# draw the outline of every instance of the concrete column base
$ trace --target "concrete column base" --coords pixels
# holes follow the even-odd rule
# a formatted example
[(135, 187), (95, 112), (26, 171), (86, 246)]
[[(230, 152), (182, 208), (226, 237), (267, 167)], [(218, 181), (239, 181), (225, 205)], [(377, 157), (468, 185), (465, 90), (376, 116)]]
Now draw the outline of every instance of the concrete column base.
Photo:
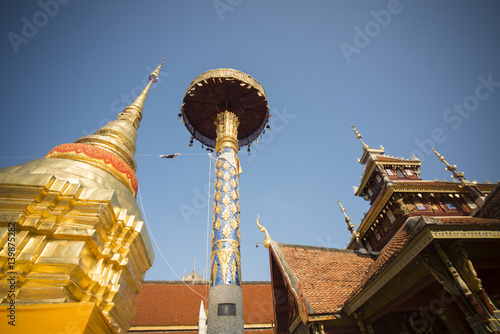
[[(241, 286), (229, 285), (218, 285), (210, 288), (209, 293), (207, 327), (207, 334), (243, 334), (244, 332), (243, 310), (242, 299), (242, 290)], [(219, 304), (233, 304), (222, 308), (223, 309), (231, 311), (234, 305), (235, 315), (219, 315)]]

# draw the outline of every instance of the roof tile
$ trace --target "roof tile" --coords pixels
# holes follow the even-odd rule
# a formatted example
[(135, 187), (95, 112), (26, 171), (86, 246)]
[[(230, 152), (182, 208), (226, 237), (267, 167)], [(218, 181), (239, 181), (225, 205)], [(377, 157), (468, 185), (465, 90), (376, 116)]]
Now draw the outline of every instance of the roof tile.
[(287, 262), (294, 274), (300, 282), (302, 291), (305, 297), (308, 301), (313, 309), (315, 314), (328, 313), (335, 313), (340, 311), (346, 299), (359, 284), (361, 280), (374, 260), (372, 256), (353, 251), (293, 245), (279, 244), (281, 250)]

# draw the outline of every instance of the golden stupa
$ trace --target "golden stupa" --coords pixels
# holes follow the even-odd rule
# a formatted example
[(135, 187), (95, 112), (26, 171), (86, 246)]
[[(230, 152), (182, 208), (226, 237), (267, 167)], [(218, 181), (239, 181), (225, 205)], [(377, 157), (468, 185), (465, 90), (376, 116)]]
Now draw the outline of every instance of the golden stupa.
[(45, 157), (15, 166), (0, 169), (0, 317), (0, 333), (127, 333), (129, 322), (134, 313), (133, 299), (139, 293), (145, 272), (153, 263), (154, 255), (136, 199), (137, 187), (135, 154), (137, 133), (141, 121), (144, 102), (151, 86), (158, 79), (162, 63), (151, 74), (149, 83), (135, 101), (113, 120), (92, 135), (80, 138), (74, 143), (60, 145), (51, 150)]

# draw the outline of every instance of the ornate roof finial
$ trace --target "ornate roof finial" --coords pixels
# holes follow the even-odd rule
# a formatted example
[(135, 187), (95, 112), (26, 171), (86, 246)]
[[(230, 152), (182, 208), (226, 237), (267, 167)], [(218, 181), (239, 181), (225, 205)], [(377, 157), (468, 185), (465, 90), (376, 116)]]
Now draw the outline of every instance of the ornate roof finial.
[(265, 233), (265, 238), (263, 242), (264, 246), (269, 249), (270, 244), (272, 240), (270, 237), (268, 231), (267, 233), (267, 229), (259, 224), (259, 220), (260, 216), (258, 214), (258, 217), (256, 223), (260, 231)]
[(345, 223), (346, 222), (348, 226), (347, 229), (352, 233), (350, 234), (354, 233), (354, 225), (351, 223), (350, 218), (351, 217), (348, 217), (344, 208), (339, 200), (338, 201), (340, 208), (340, 209), (344, 215), (345, 219)]
[(195, 255), (194, 260), (193, 273), (195, 271), (196, 263), (196, 257)]
[(353, 129), (355, 133), (356, 137), (356, 138), (360, 140), (363, 146), (363, 150), (364, 148), (365, 150), (370, 147), (364, 143), (362, 139), (362, 137), (359, 132), (358, 132), (354, 126), (355, 125), (351, 125), (351, 126)]
[(351, 238), (354, 242), (355, 247), (359, 250), (359, 249), (363, 248), (359, 239), (359, 233), (354, 230), (354, 226), (351, 222), (349, 216), (347, 216), (346, 212), (340, 201), (338, 200), (339, 205), (342, 212), (343, 213), (345, 218), (345, 222), (347, 223), (347, 228), (351, 233)]
[[(134, 101), (132, 104), (125, 108), (123, 112), (119, 115), (118, 119), (124, 119), (123, 115), (129, 122), (133, 124), (136, 129), (138, 129), (140, 120), (142, 119), (142, 112), (146, 98), (151, 87), (152, 83), (157, 81), (164, 59), (164, 57), (162, 61), (158, 66), (149, 76), (149, 82), (141, 93)], [(132, 114), (132, 116), (128, 115)]]
[(440, 161), (446, 164), (446, 169), (452, 172), (454, 178), (456, 178), (462, 182), (463, 183), (467, 182), (467, 181), (464, 176), (464, 174), (463, 172), (459, 172), (456, 170), (457, 166), (455, 165), (450, 165), (445, 159), (445, 157), (440, 154), (434, 149), (431, 150), (436, 154)]
[(466, 179), (463, 172), (459, 172), (456, 170), (457, 166), (455, 165), (450, 165), (445, 159), (445, 157), (440, 154), (434, 149), (431, 150), (436, 154), (440, 161), (446, 164), (446, 170), (452, 171), (452, 177), (458, 179), (465, 188), (476, 202), (476, 203), (480, 205), (484, 204), (485, 195), (475, 184), (475, 182), (471, 182)]

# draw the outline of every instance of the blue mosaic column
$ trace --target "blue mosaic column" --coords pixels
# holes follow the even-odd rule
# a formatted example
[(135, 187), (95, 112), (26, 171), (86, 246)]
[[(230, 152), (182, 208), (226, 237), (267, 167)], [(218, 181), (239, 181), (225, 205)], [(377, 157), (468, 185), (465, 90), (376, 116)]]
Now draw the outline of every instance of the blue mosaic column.
[(215, 183), (212, 228), (211, 266), (207, 334), (232, 333), (243, 333), (243, 315), (241, 281), (240, 240), (239, 174), (240, 170), (239, 161), (237, 157), (238, 148), (237, 129), (239, 122), (238, 118), (232, 113), (225, 111), (218, 115), (215, 123), (217, 127), (217, 135), (216, 152), (217, 158), (215, 168)]
[(236, 152), (233, 148), (225, 147), (217, 151), (217, 156), (215, 172), (215, 183), (213, 211), (211, 273), (211, 278), (210, 282), (211, 286), (223, 284), (227, 284), (240, 286), (240, 231), (239, 184), (239, 169)]

